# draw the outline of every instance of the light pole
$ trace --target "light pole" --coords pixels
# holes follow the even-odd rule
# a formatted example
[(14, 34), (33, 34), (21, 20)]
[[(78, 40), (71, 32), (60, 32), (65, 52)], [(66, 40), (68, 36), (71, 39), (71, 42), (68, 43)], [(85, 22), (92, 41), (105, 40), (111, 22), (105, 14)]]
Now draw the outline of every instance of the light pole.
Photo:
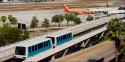
[(108, 2), (109, 1), (105, 0), (106, 2), (106, 6), (109, 7)]

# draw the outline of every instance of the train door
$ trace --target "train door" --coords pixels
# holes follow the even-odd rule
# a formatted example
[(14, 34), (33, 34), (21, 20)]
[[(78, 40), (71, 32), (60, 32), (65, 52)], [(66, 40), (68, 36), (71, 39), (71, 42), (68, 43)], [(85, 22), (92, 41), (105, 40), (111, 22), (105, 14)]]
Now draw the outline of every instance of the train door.
[(48, 37), (46, 38), (51, 38), (53, 47), (54, 49), (56, 45), (55, 41), (55, 38), (53, 37)]

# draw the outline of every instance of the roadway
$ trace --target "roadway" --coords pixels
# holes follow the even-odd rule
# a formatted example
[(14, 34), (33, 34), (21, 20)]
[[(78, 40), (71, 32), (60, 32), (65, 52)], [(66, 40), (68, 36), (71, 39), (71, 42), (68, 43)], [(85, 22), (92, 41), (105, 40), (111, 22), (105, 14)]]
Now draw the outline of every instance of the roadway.
[(94, 46), (88, 47), (90, 48), (83, 49), (79, 51), (68, 55), (64, 57), (59, 58), (59, 59), (54, 60), (54, 62), (86, 62), (91, 59), (95, 59), (98, 60), (104, 57), (105, 57), (104, 60), (106, 62), (107, 62), (113, 58), (115, 57), (115, 49), (113, 45), (113, 42), (112, 42), (108, 40), (106, 41), (101, 43)]

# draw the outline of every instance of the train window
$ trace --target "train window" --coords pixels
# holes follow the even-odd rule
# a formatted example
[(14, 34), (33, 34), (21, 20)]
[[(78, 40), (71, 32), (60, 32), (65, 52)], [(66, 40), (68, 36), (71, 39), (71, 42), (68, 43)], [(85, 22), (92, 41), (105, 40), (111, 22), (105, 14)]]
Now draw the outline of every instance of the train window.
[(62, 36), (60, 36), (60, 40), (62, 40)]
[(66, 37), (67, 39), (67, 35), (65, 35)]
[(64, 39), (64, 35), (63, 34), (62, 39)]
[(67, 34), (67, 39), (69, 36), (69, 34)]
[(37, 45), (33, 46), (35, 47), (35, 50), (37, 50)]
[(48, 45), (50, 45), (50, 40), (48, 40)]
[(41, 48), (45, 47), (44, 46), (42, 42), (41, 44)]
[(68, 37), (70, 37), (70, 34), (68, 34)]
[(60, 40), (58, 36), (57, 38), (57, 42)]
[(66, 35), (64, 35), (64, 39), (66, 39)]
[(38, 49), (40, 49), (40, 44), (38, 44)]
[(46, 47), (46, 43), (45, 42), (43, 43), (44, 47)]
[(68, 34), (70, 38), (71, 34), (71, 33)]
[(66, 37), (67, 36), (63, 35), (63, 39), (66, 39)]
[(61, 39), (61, 35), (59, 38), (59, 42)]
[(39, 45), (38, 43), (38, 49), (42, 48), (43, 46), (41, 42)]
[(58, 36), (58, 41), (61, 40), (60, 36), (59, 38)]
[(57, 43), (60, 39), (60, 37), (57, 37)]
[(26, 50), (25, 47), (16, 47), (16, 49), (15, 54), (18, 55), (25, 55)]
[(46, 43), (46, 46), (48, 46), (48, 41), (44, 42)]
[(60, 40), (62, 40), (62, 37), (60, 37)]
[(59, 42), (61, 39), (61, 37), (59, 37)]
[(28, 52), (31, 52), (31, 47), (28, 47)]
[(35, 47), (33, 45), (32, 47), (32, 51), (35, 51)]
[(61, 40), (63, 40), (63, 36), (61, 36)]
[(70, 33), (70, 37), (72, 37), (72, 33)]

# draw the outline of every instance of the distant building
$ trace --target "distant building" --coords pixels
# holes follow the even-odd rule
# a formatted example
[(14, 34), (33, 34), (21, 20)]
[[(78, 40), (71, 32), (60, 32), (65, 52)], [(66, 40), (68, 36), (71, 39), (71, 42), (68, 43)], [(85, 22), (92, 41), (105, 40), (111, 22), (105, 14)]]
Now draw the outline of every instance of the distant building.
[(15, 3), (13, 2), (17, 3), (21, 3), (32, 2), (36, 2), (49, 1), (59, 1), (57, 0), (0, 0), (0, 2), (6, 2)]

